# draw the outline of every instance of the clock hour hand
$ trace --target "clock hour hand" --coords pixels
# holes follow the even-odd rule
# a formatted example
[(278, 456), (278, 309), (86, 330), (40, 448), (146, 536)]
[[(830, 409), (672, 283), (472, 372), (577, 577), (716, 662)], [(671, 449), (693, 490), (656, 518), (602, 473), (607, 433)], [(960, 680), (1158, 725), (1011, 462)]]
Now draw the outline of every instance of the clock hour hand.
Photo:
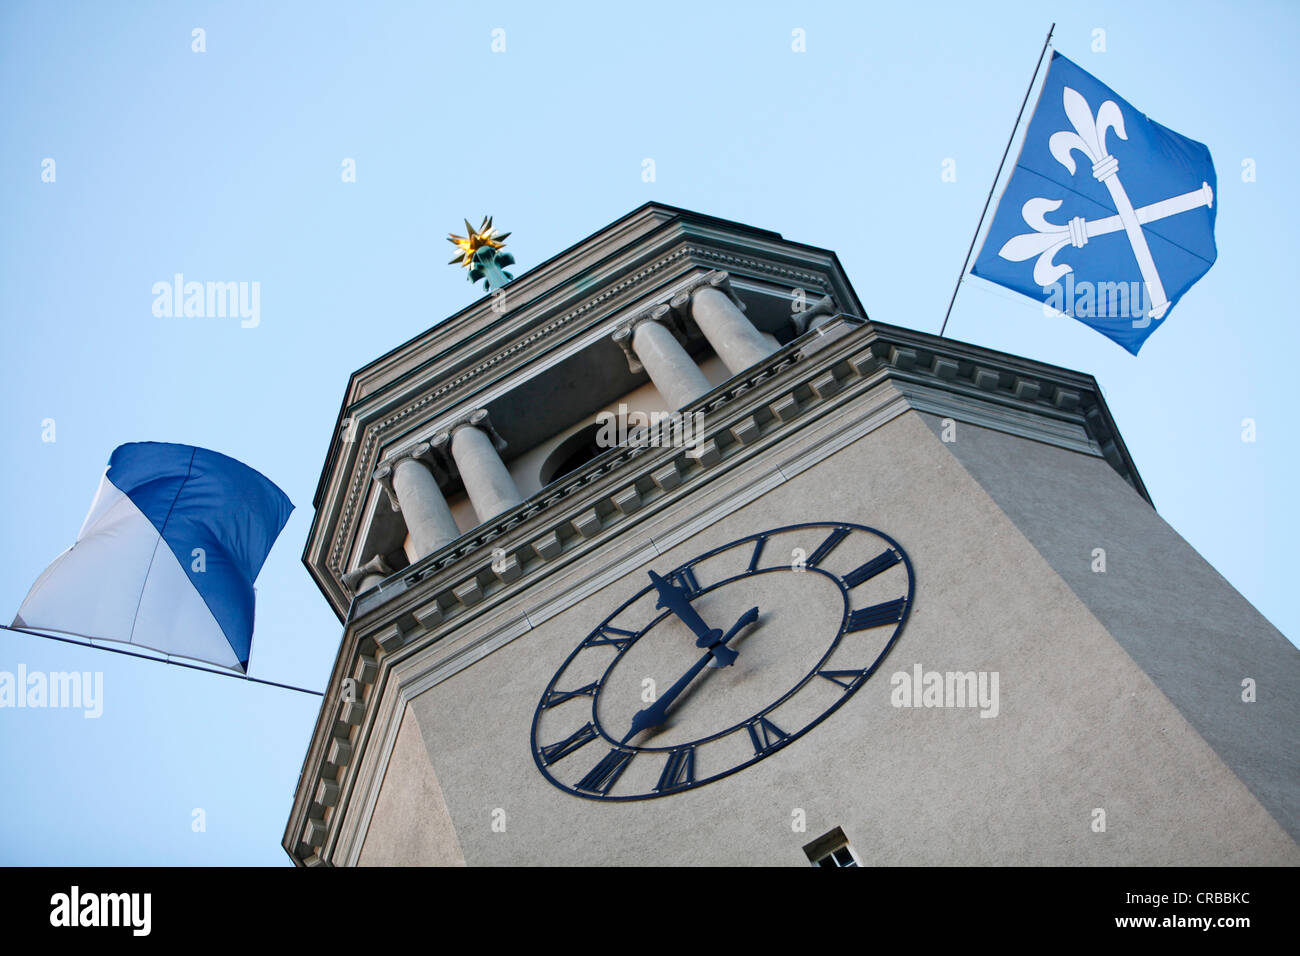
[(722, 637), (721, 629), (709, 628), (692, 604), (684, 588), (670, 582), (650, 569), (649, 576), (659, 595), (657, 607), (669, 610), (691, 629), (697, 636), (697, 647), (713, 647)]
[(710, 666), (717, 667), (732, 665), (738, 653), (725, 645), (743, 628), (757, 621), (759, 614), (759, 608), (755, 606), (746, 611), (729, 630), (715, 645), (709, 646), (714, 658)]
[(666, 720), (668, 710), (686, 688), (707, 665), (718, 667), (732, 665), (738, 656), (737, 652), (727, 647), (726, 643), (744, 627), (757, 620), (759, 608), (753, 607), (743, 614), (725, 635), (720, 632), (717, 640), (702, 657), (663, 694), (654, 702), (634, 715), (630, 729), (620, 743), (624, 744), (640, 731), (658, 726)]

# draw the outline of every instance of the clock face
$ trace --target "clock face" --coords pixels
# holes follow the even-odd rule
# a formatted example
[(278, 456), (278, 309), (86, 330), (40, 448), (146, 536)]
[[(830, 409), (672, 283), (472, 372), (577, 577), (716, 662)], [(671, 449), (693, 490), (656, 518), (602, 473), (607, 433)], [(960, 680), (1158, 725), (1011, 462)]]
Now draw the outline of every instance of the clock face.
[(675, 568), (649, 572), (646, 586), (616, 609), (578, 644), (551, 680), (537, 705), (532, 726), (532, 752), (540, 772), (558, 788), (588, 799), (634, 800), (675, 794), (741, 770), (787, 746), (833, 713), (871, 677), (900, 635), (912, 605), (914, 578), (910, 560), (894, 539), (865, 526), (841, 522), (816, 522), (762, 531), (707, 552)]

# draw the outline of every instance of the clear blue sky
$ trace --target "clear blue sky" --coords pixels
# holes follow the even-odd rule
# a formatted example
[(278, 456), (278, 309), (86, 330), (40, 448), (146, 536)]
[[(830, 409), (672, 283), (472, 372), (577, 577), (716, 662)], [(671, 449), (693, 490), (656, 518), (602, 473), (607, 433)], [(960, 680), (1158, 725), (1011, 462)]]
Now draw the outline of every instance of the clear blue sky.
[[(1280, 299), (1293, 276), (1300, 203), (1296, 5), (1277, 3), (739, 3), (733, 4), (7, 3), (0, 12), (0, 258), (4, 428), (0, 435), (0, 616), (7, 621), (41, 571), (73, 541), (113, 447), (145, 439), (198, 444), (241, 459), (275, 480), (298, 506), (262, 572), (251, 671), (257, 677), (323, 687), (342, 630), (300, 563), (315, 488), (348, 373), (468, 304), (477, 294), (448, 260), (447, 231), (492, 212), (525, 269), (652, 198), (754, 225), (836, 250), (872, 318), (935, 332), (1047, 27), (1057, 20), (1055, 47), (1161, 123), (1209, 146), (1219, 172), (1218, 261), (1135, 358), (1088, 328), (975, 278), (966, 279), (948, 330), (953, 337), (1095, 374), (1161, 514), (1294, 642), (1297, 637), (1293, 425), (1296, 319)], [(104, 716), (88, 721), (77, 711), (0, 710), (0, 863), (288, 863), (279, 842), (319, 699), (1, 632), (0, 670), (102, 670)], [(179, 272), (195, 280), (260, 282), (261, 321), (155, 318), (151, 287)], [(206, 53), (191, 52), (193, 28), (206, 30)], [(1242, 419), (1256, 420), (1257, 442), (1241, 441)], [(357, 182), (341, 182), (343, 159), (356, 160)], [(56, 182), (41, 182), (42, 159), (55, 159)], [(493, 28), (505, 29), (506, 52), (491, 52)], [(206, 811), (207, 832), (191, 831), (193, 809)], [(642, 181), (642, 159), (655, 159), (657, 181)], [(56, 442), (42, 442), (42, 420), (55, 419)], [(806, 53), (791, 51), (794, 29), (806, 31)], [(1243, 159), (1255, 160), (1257, 181), (1242, 182)], [(956, 183), (940, 180), (946, 158), (955, 159)], [(1096, 28), (1105, 30), (1105, 52), (1092, 52)]]

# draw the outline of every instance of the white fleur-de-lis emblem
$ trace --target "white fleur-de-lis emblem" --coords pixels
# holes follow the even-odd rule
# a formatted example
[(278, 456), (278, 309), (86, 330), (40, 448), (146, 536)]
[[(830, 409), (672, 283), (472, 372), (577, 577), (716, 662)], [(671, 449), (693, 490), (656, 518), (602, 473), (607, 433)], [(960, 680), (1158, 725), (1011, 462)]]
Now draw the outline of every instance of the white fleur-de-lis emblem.
[(1091, 159), (1093, 176), (1107, 187), (1118, 214), (1091, 221), (1076, 216), (1064, 225), (1048, 222), (1045, 215), (1058, 209), (1064, 201), (1038, 197), (1028, 200), (1021, 209), (1025, 223), (1035, 232), (1016, 236), (1005, 243), (998, 256), (1017, 262), (1037, 257), (1033, 273), (1035, 282), (1046, 288), (1072, 270), (1071, 265), (1054, 262), (1054, 255), (1068, 244), (1080, 249), (1092, 238), (1124, 230), (1133, 250), (1151, 305), (1142, 325), (1161, 319), (1170, 306), (1141, 225), (1204, 206), (1213, 207), (1213, 192), (1206, 181), (1197, 189), (1134, 210), (1119, 177), (1119, 161), (1106, 150), (1107, 132), (1113, 132), (1120, 140), (1127, 140), (1122, 112), (1113, 100), (1104, 101), (1094, 116), (1084, 96), (1068, 86), (1063, 91), (1063, 107), (1075, 131), (1061, 130), (1049, 137), (1049, 151), (1072, 175), (1076, 173), (1075, 150)]

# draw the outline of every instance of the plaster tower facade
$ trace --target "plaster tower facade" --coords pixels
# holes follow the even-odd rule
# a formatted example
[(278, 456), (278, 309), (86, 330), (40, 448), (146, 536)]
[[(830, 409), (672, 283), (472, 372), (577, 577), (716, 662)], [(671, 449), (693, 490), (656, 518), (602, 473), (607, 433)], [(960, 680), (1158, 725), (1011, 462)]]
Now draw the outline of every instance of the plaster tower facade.
[(345, 627), (299, 783), (282, 845), (302, 865), (437, 864), (1255, 864), (1300, 862), (1300, 790), (1294, 732), (1300, 724), (1300, 653), (1159, 517), (1092, 376), (870, 320), (832, 252), (685, 210), (648, 203), (363, 368), (350, 381), (319, 485), (304, 562)]

